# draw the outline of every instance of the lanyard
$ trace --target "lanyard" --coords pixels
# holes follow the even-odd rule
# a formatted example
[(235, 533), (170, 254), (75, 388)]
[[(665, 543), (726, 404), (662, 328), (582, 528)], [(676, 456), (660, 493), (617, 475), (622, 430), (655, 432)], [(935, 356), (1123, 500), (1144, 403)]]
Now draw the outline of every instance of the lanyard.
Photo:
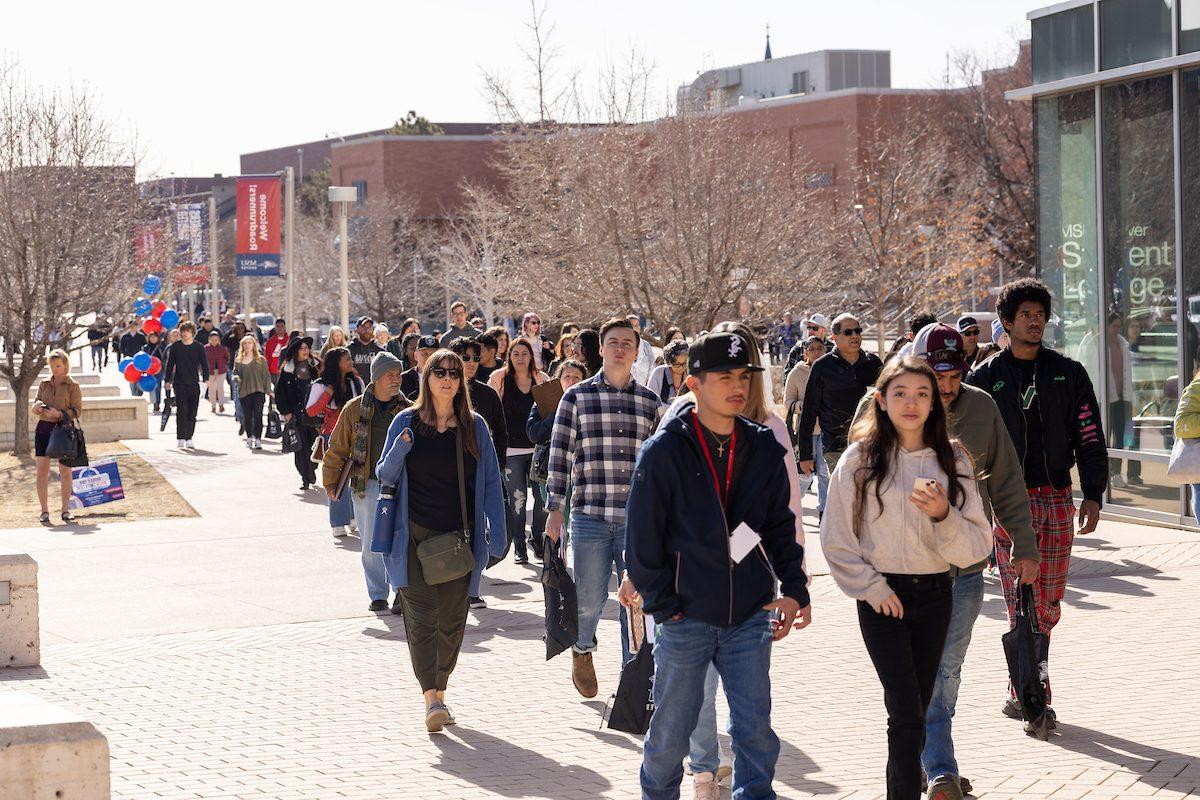
[(736, 441), (736, 424), (730, 439), (726, 467), (724, 492), (722, 493), (714, 461), (701, 430), (697, 415), (693, 409), (692, 418), (695, 432), (701, 448), (711, 472), (718, 498), (723, 508), (726, 508), (731, 487), (733, 472), (733, 464)]

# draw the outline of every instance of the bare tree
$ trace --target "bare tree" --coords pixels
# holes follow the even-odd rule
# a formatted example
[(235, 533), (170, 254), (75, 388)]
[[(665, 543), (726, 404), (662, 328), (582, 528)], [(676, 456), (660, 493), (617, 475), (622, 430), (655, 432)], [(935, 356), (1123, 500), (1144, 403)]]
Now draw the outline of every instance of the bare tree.
[(27, 396), (45, 365), (49, 346), (68, 343), (80, 326), (81, 318), (103, 310), (115, 310), (130, 302), (141, 278), (130, 270), (132, 229), (140, 210), (134, 182), (137, 159), (133, 147), (100, 114), (94, 98), (84, 89), (57, 91), (34, 89), (14, 63), (0, 63), (0, 333), (6, 341), (0, 376), (9, 382), (16, 400), (15, 455), (29, 454)]
[(430, 232), (426, 224), (417, 218), (415, 200), (406, 194), (392, 193), (374, 197), (350, 219), (349, 237), (352, 302), (379, 321), (399, 319), (407, 304), (405, 287), (414, 283), (414, 275), (428, 258)]
[(494, 324), (501, 313), (515, 314), (526, 296), (520, 284), (514, 284), (512, 273), (520, 256), (517, 250), (512, 211), (497, 194), (485, 188), (468, 184), (463, 186), (464, 204), (459, 216), (450, 221), (438, 247), (438, 263), (453, 297), (467, 302), (469, 306), (479, 309), (489, 325)]

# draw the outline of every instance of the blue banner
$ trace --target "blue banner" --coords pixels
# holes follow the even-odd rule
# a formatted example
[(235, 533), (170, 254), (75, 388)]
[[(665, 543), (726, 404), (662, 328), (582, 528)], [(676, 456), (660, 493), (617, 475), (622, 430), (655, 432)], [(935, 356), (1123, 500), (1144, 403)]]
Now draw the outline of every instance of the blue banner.
[(72, 468), (72, 497), (69, 505), (71, 509), (84, 508), (124, 499), (123, 485), (116, 460), (110, 458), (92, 462), (88, 467)]
[(236, 254), (236, 273), (238, 277), (249, 276), (264, 276), (279, 277), (281, 273), (280, 266), (280, 258), (278, 254), (258, 255)]
[(175, 269), (174, 279), (177, 284), (193, 285), (206, 283), (209, 277), (208, 260), (208, 212), (207, 205), (202, 203), (172, 205), (171, 209), (172, 213), (174, 250), (173, 262)]

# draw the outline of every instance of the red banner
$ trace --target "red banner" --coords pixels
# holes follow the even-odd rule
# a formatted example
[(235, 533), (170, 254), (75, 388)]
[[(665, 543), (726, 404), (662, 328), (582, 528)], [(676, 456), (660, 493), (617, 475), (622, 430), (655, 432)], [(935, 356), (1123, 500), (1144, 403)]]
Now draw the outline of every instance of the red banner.
[(236, 221), (237, 237), (236, 258), (238, 275), (279, 275), (281, 244), (281, 178), (272, 176), (257, 178), (238, 178), (236, 188)]
[(161, 221), (145, 223), (139, 223), (134, 226), (134, 246), (136, 270), (140, 273), (152, 273), (161, 274), (165, 265), (166, 258), (165, 245), (165, 224)]

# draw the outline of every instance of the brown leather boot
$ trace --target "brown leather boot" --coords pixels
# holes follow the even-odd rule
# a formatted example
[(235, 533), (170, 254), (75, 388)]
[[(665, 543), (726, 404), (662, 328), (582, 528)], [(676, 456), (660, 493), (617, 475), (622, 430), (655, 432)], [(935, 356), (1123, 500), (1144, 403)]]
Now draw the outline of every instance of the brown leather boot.
[(573, 658), (572, 669), (572, 679), (576, 688), (584, 698), (595, 698), (598, 692), (598, 684), (592, 660), (592, 654), (572, 651)]

